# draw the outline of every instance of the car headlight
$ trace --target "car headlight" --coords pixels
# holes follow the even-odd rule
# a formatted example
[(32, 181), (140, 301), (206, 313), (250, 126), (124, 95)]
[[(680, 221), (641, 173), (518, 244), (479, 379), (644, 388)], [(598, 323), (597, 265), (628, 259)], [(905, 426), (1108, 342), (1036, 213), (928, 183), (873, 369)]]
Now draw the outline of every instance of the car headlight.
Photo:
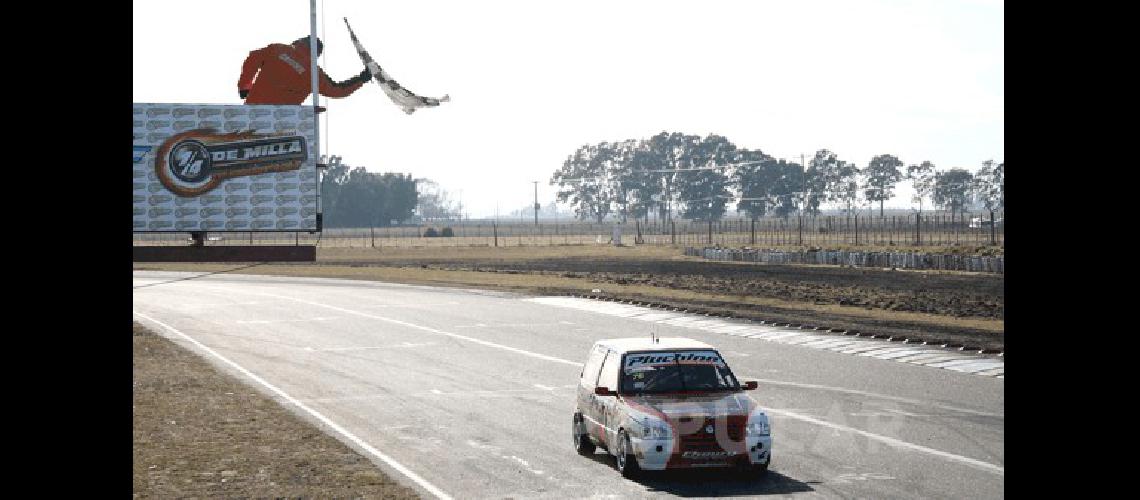
[(642, 422), (642, 437), (649, 439), (656, 439), (667, 438), (671, 436), (670, 428), (666, 423), (656, 420), (647, 419), (646, 421)]
[(766, 436), (770, 435), (770, 427), (767, 418), (761, 418), (750, 422), (749, 422), (746, 428), (746, 435), (757, 436)]

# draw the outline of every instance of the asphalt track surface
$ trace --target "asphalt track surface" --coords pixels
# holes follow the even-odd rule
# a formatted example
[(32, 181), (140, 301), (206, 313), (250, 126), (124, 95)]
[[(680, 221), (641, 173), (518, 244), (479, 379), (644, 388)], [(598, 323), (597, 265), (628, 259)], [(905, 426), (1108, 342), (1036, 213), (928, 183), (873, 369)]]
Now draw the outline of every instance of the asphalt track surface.
[[(1004, 380), (824, 350), (737, 337), (680, 326), (663, 325), (543, 304), (519, 294), (331, 279), (136, 271), (134, 275), (134, 318), (253, 385), (366, 456), (391, 475), (431, 498), (597, 498), (782, 496), (844, 498), (999, 498), (1004, 496)], [(690, 337), (716, 346), (741, 380), (759, 380), (760, 388), (749, 393), (768, 411), (772, 422), (773, 462), (768, 476), (758, 479), (717, 471), (652, 473), (636, 481), (624, 480), (614, 468), (614, 459), (600, 451), (592, 458), (579, 457), (571, 445), (570, 426), (579, 367), (595, 339), (648, 336), (652, 327), (662, 337)]]

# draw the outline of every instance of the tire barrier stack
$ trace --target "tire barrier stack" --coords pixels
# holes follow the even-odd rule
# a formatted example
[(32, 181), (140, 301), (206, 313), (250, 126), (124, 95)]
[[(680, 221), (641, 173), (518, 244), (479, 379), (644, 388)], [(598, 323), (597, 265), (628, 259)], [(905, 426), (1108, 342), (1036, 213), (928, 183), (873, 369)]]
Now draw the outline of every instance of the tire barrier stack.
[(787, 251), (752, 249), (745, 248), (739, 249), (708, 247), (702, 248), (686, 247), (684, 255), (701, 257), (712, 260), (748, 262), (771, 264), (818, 264), (857, 267), (870, 267), (904, 269), (965, 271), (1004, 274), (1004, 256), (973, 256), (967, 255), (885, 252), (821, 251)]

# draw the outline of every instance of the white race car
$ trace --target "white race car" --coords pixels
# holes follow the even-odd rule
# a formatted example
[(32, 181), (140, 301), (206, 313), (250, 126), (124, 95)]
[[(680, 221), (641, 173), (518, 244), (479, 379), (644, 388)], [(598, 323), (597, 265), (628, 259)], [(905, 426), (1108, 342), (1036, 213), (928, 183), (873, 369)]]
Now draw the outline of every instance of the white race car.
[(735, 467), (761, 475), (766, 472), (771, 460), (772, 441), (768, 418), (753, 398), (743, 392), (758, 387), (755, 381), (740, 384), (718, 352), (708, 344), (685, 338), (632, 338), (597, 341), (592, 347), (580, 377), (572, 429), (575, 448), (581, 455), (592, 455), (598, 445), (615, 456), (618, 470), (627, 478), (636, 476), (641, 470), (661, 470), (674, 468)]

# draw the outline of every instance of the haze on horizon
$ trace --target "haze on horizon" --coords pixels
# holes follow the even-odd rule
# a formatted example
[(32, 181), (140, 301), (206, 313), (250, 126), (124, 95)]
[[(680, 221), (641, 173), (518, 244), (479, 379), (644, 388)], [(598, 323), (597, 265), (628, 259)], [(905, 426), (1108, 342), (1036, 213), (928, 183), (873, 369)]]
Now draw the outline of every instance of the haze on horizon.
[[(739, 146), (795, 161), (824, 147), (863, 167), (875, 154), (892, 153), (908, 165), (930, 160), (940, 169), (959, 167), (975, 172), (986, 159), (1004, 162), (1004, 3), (993, 1), (705, 1), (591, 0), (528, 2), (519, 0), (387, 2), (319, 0), (319, 31), (326, 48), (320, 64), (335, 81), (349, 78), (363, 68), (341, 19), (347, 17), (361, 40), (386, 71), (414, 93), (435, 97), (450, 94), (451, 102), (405, 116), (372, 82), (347, 99), (321, 99), (328, 110), (321, 124), (323, 153), (339, 154), (347, 164), (432, 179), (461, 199), (470, 218), (506, 213), (533, 203), (535, 181), (539, 181), (539, 203), (552, 202), (556, 188), (548, 182), (567, 156), (583, 144), (646, 138), (662, 131), (723, 135)], [(206, 1), (190, 2), (134, 1), (133, 101), (147, 102), (240, 104), (236, 84), (242, 61), (250, 51), (275, 42), (288, 43), (309, 32), (309, 1)], [(911, 191), (904, 181), (886, 207), (910, 207)], [(198, 27), (189, 34), (173, 25)]]

